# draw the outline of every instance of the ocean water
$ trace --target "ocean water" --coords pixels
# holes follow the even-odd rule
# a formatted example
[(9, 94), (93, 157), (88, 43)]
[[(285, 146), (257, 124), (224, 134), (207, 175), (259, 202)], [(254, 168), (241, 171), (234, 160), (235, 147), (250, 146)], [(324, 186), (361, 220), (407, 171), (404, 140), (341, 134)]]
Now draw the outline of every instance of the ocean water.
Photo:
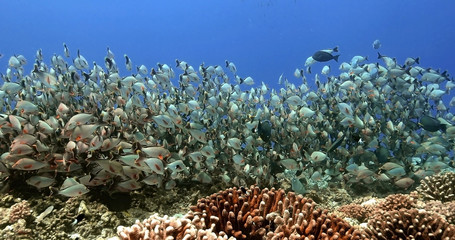
[[(45, 61), (50, 67), (50, 59), (55, 54), (63, 56), (63, 42), (70, 48), (71, 60), (64, 58), (70, 64), (79, 51), (88, 61), (91, 69), (93, 61), (104, 67), (107, 46), (114, 52), (122, 78), (130, 74), (125, 68), (123, 55), (127, 54), (135, 67), (144, 64), (149, 70), (158, 63), (168, 63), (179, 75), (182, 71), (176, 69), (175, 60), (185, 61), (196, 69), (202, 62), (206, 65), (222, 65), (228, 75), (232, 77), (224, 65), (226, 60), (232, 61), (238, 69), (237, 74), (244, 78), (250, 75), (256, 83), (252, 86), (241, 85), (242, 91), (261, 86), (262, 81), (270, 88), (279, 89), (278, 80), (281, 74), (292, 83), (301, 84), (302, 80), (294, 77), (295, 68), (306, 70), (305, 60), (318, 50), (339, 47), (339, 62), (332, 61), (311, 65), (312, 74), (305, 74), (310, 87), (315, 88), (314, 77), (317, 72), (324, 83), (328, 80), (320, 75), (324, 65), (331, 66), (331, 75), (339, 76), (338, 66), (343, 62), (350, 62), (354, 56), (367, 56), (368, 63), (377, 62), (384, 66), (382, 60), (377, 59), (378, 53), (395, 58), (401, 66), (407, 57), (420, 58), (420, 67), (448, 72), (451, 80), (455, 71), (454, 58), (455, 29), (453, 25), (454, 1), (395, 1), (391, 0), (377, 1), (354, 0), (344, 1), (300, 0), (238, 0), (222, 1), (182, 0), (160, 1), (20, 1), (2, 1), (0, 12), (0, 72), (5, 74), (10, 56), (22, 54), (27, 58), (26, 75), (32, 70), (36, 50), (42, 49)], [(156, 201), (145, 209), (150, 212), (162, 205), (172, 209), (172, 213), (178, 212), (169, 198), (178, 199), (188, 205), (187, 196), (194, 200), (197, 190), (191, 189), (183, 197), (176, 192), (168, 195), (162, 188), (158, 189), (153, 186)], [(53, 201), (51, 197), (35, 200), (53, 192), (46, 189), (41, 192), (19, 193), (20, 197), (32, 195), (30, 202), (38, 203), (33, 210), (40, 213)], [(382, 194), (394, 191), (405, 192), (409, 189), (398, 185), (395, 180), (409, 176), (417, 181), (416, 170), (406, 168), (406, 175), (393, 178), (382, 190)], [(444, 164), (453, 168), (453, 142), (444, 140)], [(88, 201), (89, 198), (101, 199), (98, 192), (93, 191), (74, 201), (79, 204), (83, 200), (89, 202), (91, 208), (101, 207), (99, 201)], [(66, 204), (67, 198), (58, 195), (55, 205), (74, 214), (78, 206)], [(104, 226), (113, 235), (119, 222), (124, 225), (133, 224), (133, 219), (123, 219)], [(454, 95), (453, 92), (442, 96), (449, 112), (455, 114), (454, 109), (448, 104)], [(131, 202), (148, 201), (152, 198), (133, 192)], [(68, 230), (72, 221), (66, 219), (66, 234), (81, 233), (83, 227)], [(425, 159), (413, 165), (423, 165), (426, 159), (437, 160), (439, 156), (419, 153)], [(375, 173), (385, 172), (380, 167), (385, 161), (377, 164), (371, 170)], [(372, 47), (373, 41), (379, 39), (382, 45), (378, 50)], [(59, 173), (57, 191), (66, 176)], [(294, 160), (279, 163), (293, 168)], [(1, 209), (12, 206), (11, 202), (0, 204)], [(268, 147), (259, 146), (257, 151), (264, 153)], [(97, 229), (88, 235), (92, 237), (102, 232)], [(32, 220), (28, 219), (27, 227), (36, 227)], [(85, 221), (95, 225), (95, 216)], [(353, 145), (362, 146), (360, 142), (349, 140)], [(323, 177), (313, 173), (311, 178), (318, 179)], [(344, 161), (342, 168), (353, 166)], [(206, 192), (221, 190), (207, 187)], [(384, 133), (380, 133), (381, 140), (388, 138)], [(368, 153), (372, 154), (378, 148), (370, 148)], [(359, 131), (353, 129), (352, 140)], [(110, 211), (111, 216), (118, 217), (117, 212)], [(42, 224), (40, 230), (45, 237), (45, 229)], [(262, 170), (260, 163), (253, 170)], [(396, 126), (402, 119), (394, 118)], [(336, 158), (336, 154), (332, 152), (330, 158)], [(331, 141), (338, 138), (333, 133)], [(389, 141), (386, 146), (396, 146)], [(345, 171), (345, 176), (355, 178)], [(114, 200), (104, 195), (108, 202)], [(51, 221), (61, 221), (54, 216)], [(177, 77), (172, 81), (178, 86)], [(291, 184), (299, 183), (298, 178)], [(389, 153), (397, 153), (388, 148)], [(0, 239), (6, 239), (3, 234)]]
[[(174, 65), (175, 59), (184, 60), (197, 67), (202, 61), (208, 65), (223, 65), (226, 59), (235, 63), (241, 76), (251, 76), (258, 85), (263, 81), (271, 87), (277, 87), (278, 77), (282, 74), (297, 82), (292, 76), (295, 68), (302, 68), (306, 58), (318, 50), (340, 46), (340, 62), (349, 61), (355, 55), (368, 56), (371, 61), (376, 61), (377, 51), (371, 47), (375, 38), (382, 42), (381, 54), (394, 57), (402, 64), (407, 57), (420, 57), (422, 66), (455, 72), (453, 63), (455, 35), (453, 24), (453, 11), (455, 3), (449, 0), (435, 2), (422, 0), (414, 1), (364, 1), (360, 0), (340, 1), (296, 0), (218, 1), (186, 0), (158, 1), (27, 1), (2, 1), (0, 24), (2, 31), (0, 39), (0, 52), (6, 56), (0, 60), (0, 67), (6, 68), (8, 57), (15, 54), (22, 54), (31, 60), (36, 50), (41, 48), (48, 60), (54, 53), (62, 54), (62, 43), (66, 42), (74, 58), (78, 48), (88, 61), (102, 63), (108, 45), (115, 54), (120, 67), (124, 67), (122, 55), (126, 53), (133, 60), (133, 66), (143, 64), (150, 68), (158, 62)], [(328, 63), (335, 75), (339, 65), (332, 61)], [(313, 66), (313, 72), (319, 72), (324, 64), (320, 63)]]

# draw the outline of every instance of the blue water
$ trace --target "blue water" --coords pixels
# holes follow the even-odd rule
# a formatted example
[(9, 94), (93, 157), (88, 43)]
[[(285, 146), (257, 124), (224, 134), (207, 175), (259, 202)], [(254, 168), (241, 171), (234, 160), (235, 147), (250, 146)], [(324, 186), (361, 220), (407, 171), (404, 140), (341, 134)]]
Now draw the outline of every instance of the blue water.
[[(123, 76), (125, 74), (123, 54), (127, 53), (135, 65), (145, 64), (149, 69), (159, 62), (174, 66), (175, 59), (185, 60), (196, 68), (202, 61), (207, 65), (223, 64), (226, 59), (234, 62), (241, 77), (252, 76), (257, 84), (263, 81), (271, 87), (277, 87), (278, 78), (282, 73), (297, 84), (301, 82), (292, 76), (295, 68), (303, 68), (306, 58), (318, 50), (340, 46), (340, 62), (349, 61), (354, 55), (367, 55), (371, 61), (378, 62), (376, 50), (372, 48), (372, 42), (378, 38), (382, 43), (381, 54), (397, 57), (401, 65), (408, 56), (421, 58), (421, 66), (439, 68), (455, 75), (454, 57), (455, 29), (453, 25), (454, 1), (396, 1), (392, 0), (370, 1), (359, 0), (339, 1), (304, 0), (251, 0), (209, 1), (195, 0), (149, 1), (11, 1), (2, 1), (0, 20), (0, 53), (5, 55), (0, 61), (0, 71), (4, 73), (9, 55), (22, 54), (30, 61), (27, 66), (31, 69), (35, 51), (41, 48), (48, 63), (54, 53), (63, 55), (63, 41), (67, 44), (74, 59), (78, 48), (90, 64), (93, 60), (104, 66), (107, 45), (115, 54)], [(313, 66), (313, 73), (320, 72), (323, 64), (319, 63)], [(331, 61), (332, 73), (336, 74), (339, 64)]]

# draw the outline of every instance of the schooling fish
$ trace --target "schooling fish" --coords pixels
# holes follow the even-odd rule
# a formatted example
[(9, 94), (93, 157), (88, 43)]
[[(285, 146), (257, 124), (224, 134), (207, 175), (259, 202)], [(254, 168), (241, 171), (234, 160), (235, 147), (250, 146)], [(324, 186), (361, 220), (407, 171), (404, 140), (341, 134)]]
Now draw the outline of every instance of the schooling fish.
[(70, 53), (69, 49), (65, 43), (63, 43), (65, 57), (69, 58), (70, 57)]
[(75, 197), (80, 196), (89, 192), (89, 189), (84, 185), (79, 183), (73, 178), (67, 178), (64, 182), (59, 191), (58, 194), (68, 197)]

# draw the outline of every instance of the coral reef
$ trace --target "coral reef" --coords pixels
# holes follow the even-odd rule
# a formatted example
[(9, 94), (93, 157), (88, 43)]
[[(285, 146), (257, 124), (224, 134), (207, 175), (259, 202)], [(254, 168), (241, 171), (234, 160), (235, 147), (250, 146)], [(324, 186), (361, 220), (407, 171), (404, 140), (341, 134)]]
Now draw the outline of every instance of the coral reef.
[(388, 196), (383, 200), (385, 201), (380, 202), (377, 207), (382, 210), (384, 211), (388, 211), (399, 210), (403, 208), (406, 209), (414, 208), (416, 205), (417, 200), (408, 195), (402, 194), (393, 194)]
[(199, 200), (196, 206), (191, 207), (191, 211), (181, 219), (165, 217), (161, 218), (155, 215), (141, 222), (137, 221), (132, 227), (118, 227), (118, 234), (123, 239), (160, 239), (170, 236), (176, 239), (198, 239), (204, 235), (208, 237), (225, 238), (233, 237), (237, 239), (280, 239), (284, 238), (295, 239), (323, 239), (327, 238), (340, 239), (367, 239), (367, 235), (361, 231), (350, 226), (347, 222), (323, 209), (317, 209), (316, 204), (310, 199), (305, 198), (292, 192), (285, 194), (284, 190), (263, 189), (253, 186), (249, 189), (233, 188), (220, 192)]
[(0, 207), (0, 239), (30, 239), (32, 231), (28, 225), (27, 227), (27, 222), (30, 221), (32, 213), (29, 203), (25, 200), (18, 198), (13, 198), (10, 194), (2, 198), (2, 207)]
[(373, 199), (365, 200), (361, 203), (354, 202), (349, 204), (344, 205), (336, 209), (337, 212), (341, 213), (341, 216), (346, 217), (353, 218), (361, 222), (371, 218), (374, 214), (381, 214), (385, 211), (390, 211), (402, 209), (410, 209), (416, 207), (417, 201), (415, 198), (409, 195), (401, 194), (393, 194), (388, 196), (382, 200)]
[(454, 224), (455, 224), (455, 201), (447, 202), (444, 203), (440, 201), (432, 200), (427, 202), (426, 202), (423, 207), (427, 211), (436, 213), (444, 217), (449, 223)]
[(351, 203), (342, 206), (337, 209), (338, 212), (343, 213), (340, 215), (345, 216), (351, 218), (353, 218), (361, 222), (362, 222), (366, 219), (367, 219), (370, 213), (365, 206), (355, 203)]
[(416, 189), (419, 193), (419, 194), (423, 195), (424, 199), (434, 200), (438, 200), (444, 202), (451, 201), (455, 200), (455, 172), (445, 172), (447, 173), (430, 176), (428, 176), (421, 180), (420, 186)]
[(28, 202), (24, 200), (21, 201), (11, 206), (9, 213), (9, 223), (14, 223), (18, 221), (19, 219), (23, 219), (31, 215), (30, 206)]
[(455, 226), (448, 223), (445, 219), (438, 215), (424, 210), (410, 209), (401, 209), (399, 210), (387, 211), (382, 214), (378, 214), (368, 221), (368, 227), (364, 230), (372, 235), (372, 239), (379, 240), (402, 239), (420, 239), (424, 240), (437, 239), (442, 239), (449, 240), (455, 238)]

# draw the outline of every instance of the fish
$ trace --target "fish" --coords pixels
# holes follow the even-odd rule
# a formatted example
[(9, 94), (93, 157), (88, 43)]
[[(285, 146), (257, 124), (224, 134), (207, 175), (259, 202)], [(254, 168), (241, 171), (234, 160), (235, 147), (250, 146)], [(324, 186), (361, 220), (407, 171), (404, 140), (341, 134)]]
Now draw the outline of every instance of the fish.
[(324, 153), (320, 151), (314, 151), (311, 155), (310, 157), (311, 161), (315, 162), (315, 163), (323, 161), (327, 158), (327, 155)]
[(425, 130), (431, 132), (435, 132), (440, 130), (445, 131), (446, 129), (446, 125), (441, 123), (438, 119), (430, 116), (423, 116), (420, 118), (419, 125)]
[(404, 65), (407, 67), (409, 67), (415, 64), (420, 64), (420, 59), (419, 57), (415, 58), (409, 57), (405, 59)]
[(260, 138), (265, 142), (269, 142), (271, 140), (272, 126), (271, 122), (269, 121), (260, 121), (258, 122), (257, 131), (258, 133)]
[[(310, 67), (318, 60), (310, 56), (305, 63), (305, 68), (295, 65), (289, 73), (284, 72), (278, 79), (279, 88), (272, 88), (269, 83), (253, 80), (254, 76), (243, 75), (230, 60), (217, 65), (199, 64), (196, 68), (186, 61), (176, 59), (176, 65), (158, 63), (150, 69), (140, 63), (133, 73), (131, 59), (124, 53), (126, 74), (119, 70), (113, 52), (108, 48), (102, 64), (87, 61), (79, 50), (74, 59), (68, 58), (65, 43), (62, 55), (50, 55), (50, 66), (43, 60), (43, 50), (36, 51), (29, 74), (25, 71), (27, 59), (17, 53), (3, 75), (4, 80), (0, 88), (0, 148), (1, 152), (0, 171), (7, 180), (23, 181), (37, 188), (59, 188), (62, 195), (79, 196), (95, 189), (110, 192), (130, 192), (151, 184), (155, 188), (172, 189), (187, 181), (244, 185), (251, 183), (278, 184), (287, 181), (292, 189), (302, 192), (318, 190), (327, 185), (342, 185), (351, 188), (407, 189), (413, 187), (412, 181), (445, 170), (453, 165), (449, 156), (454, 146), (455, 128), (451, 93), (455, 85), (448, 72), (422, 66), (423, 59), (410, 57), (401, 65), (394, 57), (378, 54), (379, 60), (369, 59), (363, 53), (350, 53), (352, 60), (338, 64), (339, 73), (332, 71), (334, 62), (323, 67), (320, 73), (312, 73)], [(319, 50), (321, 55), (335, 58), (338, 48)], [(25, 174), (25, 178), (12, 178), (11, 174)], [(295, 82), (288, 79), (288, 74), (299, 78)], [(70, 185), (63, 180), (69, 177)]]
[(249, 77), (248, 77), (244, 79), (240, 78), (240, 84), (244, 84), (249, 85), (249, 86), (254, 85), (254, 81), (253, 78)]
[[(311, 56), (315, 61), (320, 62), (326, 62), (332, 60), (332, 59), (338, 62), (338, 59), (340, 55), (333, 55), (327, 51), (323, 50), (320, 50), (316, 52)], [(339, 50), (334, 51), (332, 52), (336, 52)]]
[(125, 54), (124, 53), (125, 61), (126, 69), (129, 71), (133, 70), (132, 69), (132, 63), (129, 57)]
[(70, 53), (69, 49), (65, 43), (64, 44), (63, 42), (64, 52), (65, 57), (69, 58), (70, 57)]
[(18, 57), (16, 56), (11, 56), (9, 60), (8, 61), (8, 65), (9, 67), (18, 68), (21, 66), (21, 63)]
[(402, 178), (396, 181), (395, 180), (395, 185), (399, 187), (400, 188), (407, 189), (412, 185), (413, 185), (415, 181), (412, 179), (408, 177), (404, 177), (406, 178)]
[(226, 67), (227, 67), (232, 74), (236, 75), (237, 71), (237, 69), (234, 63), (227, 60), (225, 60)]
[(86, 214), (82, 213), (78, 215), (72, 223), (73, 226), (77, 225), (78, 223), (82, 221), (85, 217), (85, 215)]
[(55, 183), (55, 179), (50, 177), (36, 175), (31, 177), (26, 180), (27, 184), (28, 184), (37, 188), (37, 189), (41, 189), (47, 187), (48, 187)]
[(156, 174), (163, 175), (164, 173), (164, 166), (162, 160), (161, 160), (157, 158), (149, 158), (143, 161), (150, 167), (151, 171), (155, 172)]
[(76, 69), (81, 70), (88, 69), (89, 67), (87, 60), (80, 54), (80, 50), (78, 48), (77, 56), (73, 61), (74, 65)]
[(379, 49), (382, 45), (380, 41), (380, 40), (377, 39), (373, 41), (372, 46), (374, 49)]
[(58, 194), (62, 195), (66, 197), (76, 197), (81, 196), (89, 192), (90, 190), (84, 185), (77, 182), (76, 179), (72, 178), (67, 178), (63, 183), (59, 191), (58, 190)]
[(321, 74), (325, 76), (328, 76), (330, 73), (330, 66), (327, 66), (327, 65), (323, 67), (321, 71)]

